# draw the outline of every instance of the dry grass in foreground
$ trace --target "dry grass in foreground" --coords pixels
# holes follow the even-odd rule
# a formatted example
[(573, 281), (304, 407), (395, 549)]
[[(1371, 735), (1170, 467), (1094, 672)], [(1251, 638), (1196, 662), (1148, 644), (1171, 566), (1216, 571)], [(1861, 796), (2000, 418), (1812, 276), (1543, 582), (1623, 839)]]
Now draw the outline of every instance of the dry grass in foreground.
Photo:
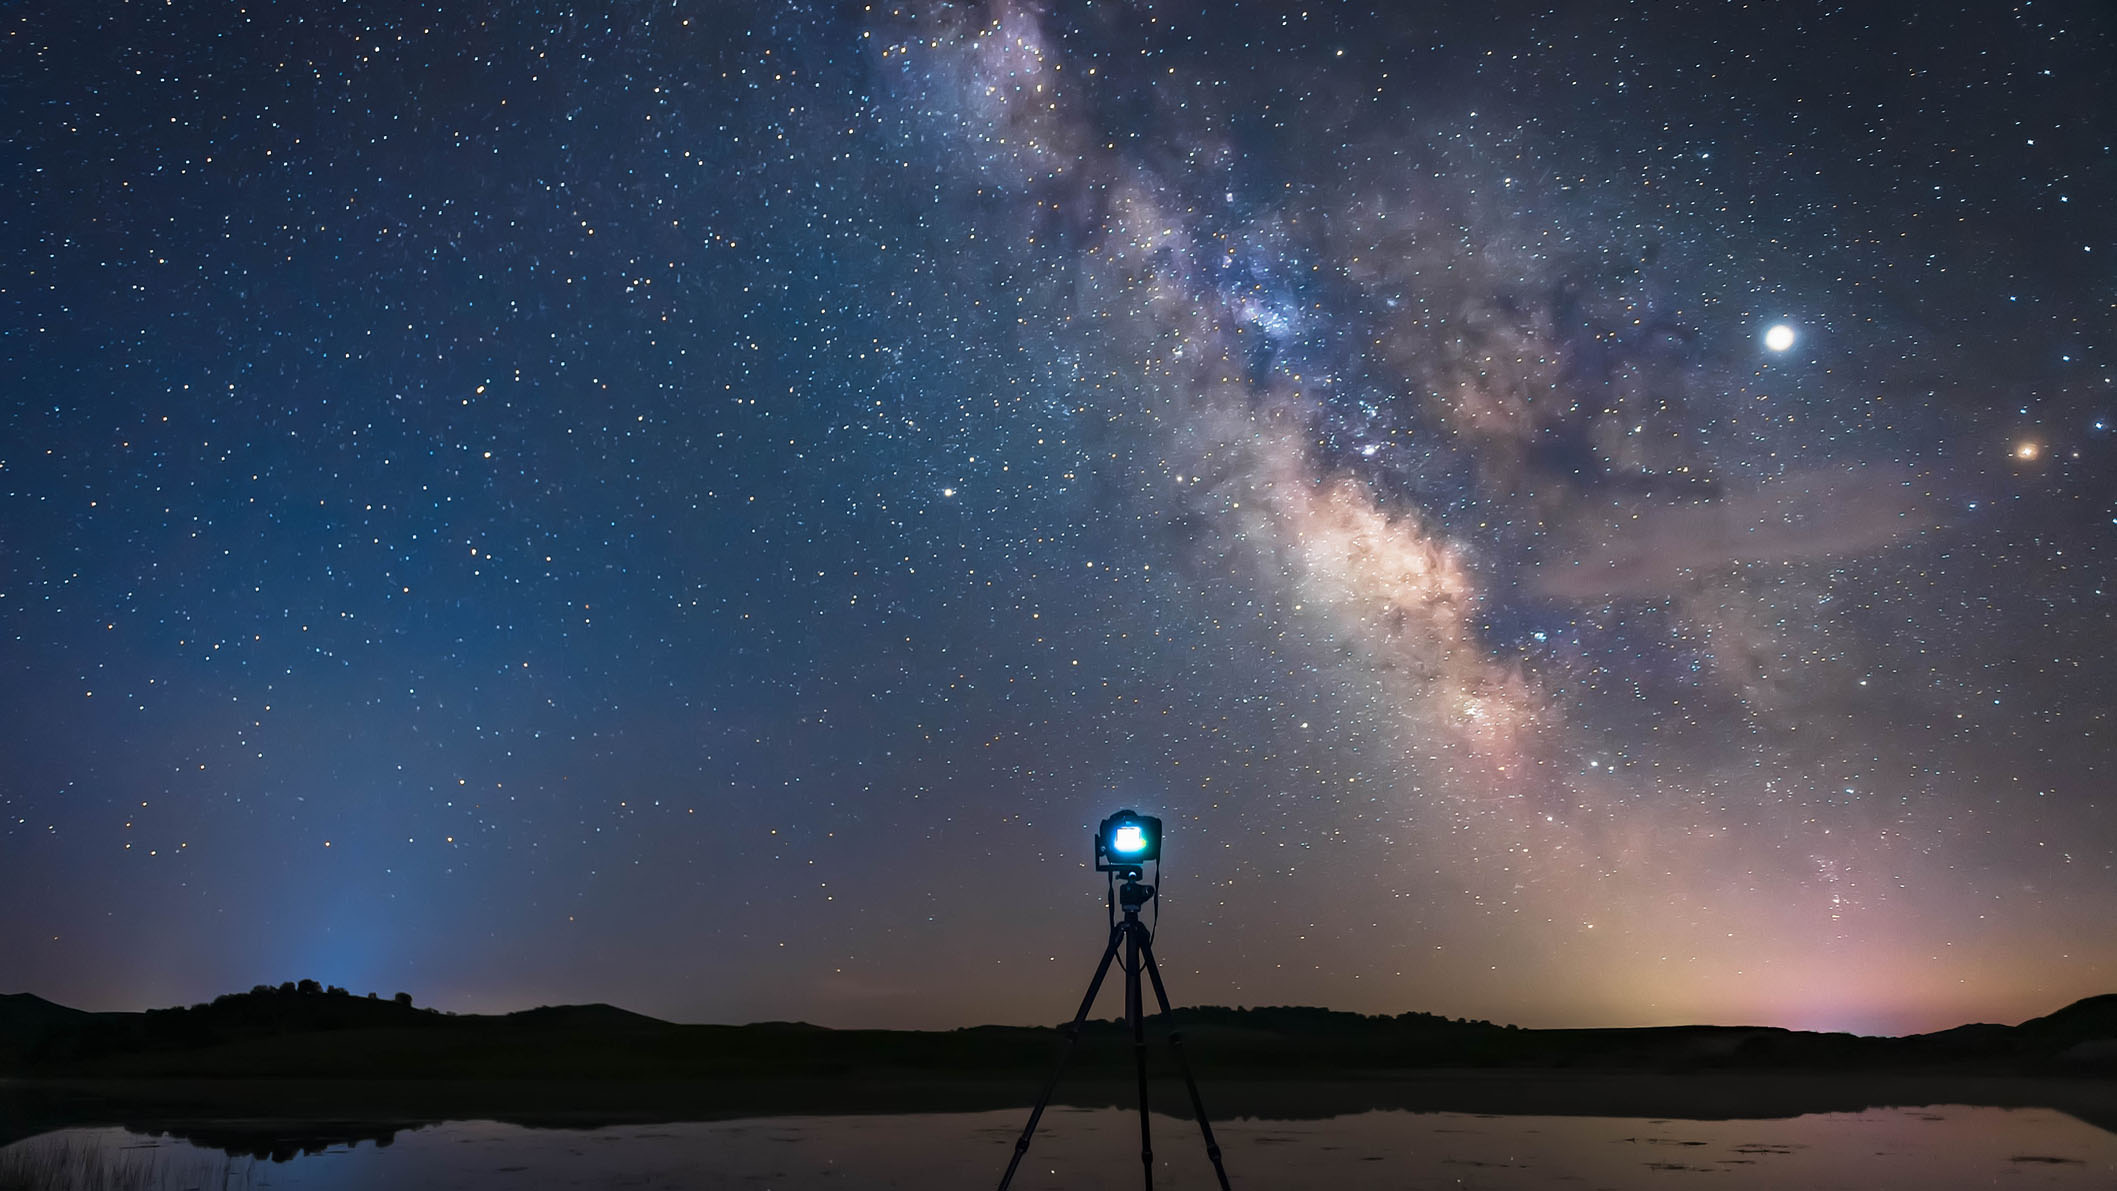
[(142, 1144), (75, 1132), (29, 1139), (0, 1150), (0, 1191), (202, 1191), (250, 1187), (250, 1163), (198, 1152), (187, 1147)]

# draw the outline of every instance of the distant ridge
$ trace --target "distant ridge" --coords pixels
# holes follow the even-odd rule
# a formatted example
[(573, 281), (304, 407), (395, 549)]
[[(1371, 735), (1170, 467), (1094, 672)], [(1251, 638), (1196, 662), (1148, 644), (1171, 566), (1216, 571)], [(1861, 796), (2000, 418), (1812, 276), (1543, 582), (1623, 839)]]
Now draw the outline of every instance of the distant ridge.
[(541, 1006), (504, 1015), (506, 1020), (554, 1028), (653, 1029), (673, 1025), (665, 1021), (604, 1003), (581, 1005)]
[(27, 1020), (52, 1019), (76, 1019), (88, 1016), (87, 1012), (58, 1004), (27, 992), (23, 993), (0, 994), (0, 1021), (9, 1022)]
[(58, 1004), (29, 993), (0, 994), (0, 1039), (41, 1033), (50, 1030), (77, 1027), (95, 1016), (87, 1012)]
[(2117, 1036), (2117, 992), (2088, 997), (2046, 1016), (2022, 1023), (2017, 1029), (2055, 1036), (2069, 1036), (2078, 1038)]
[[(0, 996), (0, 1075), (37, 1077), (469, 1079), (600, 1078), (612, 1079), (797, 1078), (883, 1072), (927, 1076), (989, 1076), (1044, 1069), (1052, 1057), (1059, 1032), (1052, 1028), (985, 1026), (946, 1031), (835, 1030), (795, 1022), (726, 1026), (674, 1024), (607, 1004), (548, 1006), (499, 1015), (452, 1015), (412, 1006), (411, 997), (361, 997), (306, 981), (223, 996), (209, 1004), (139, 1013), (87, 1013), (25, 993)], [(1419, 1013), (1371, 1016), (1308, 1007), (1188, 1008), (1171, 1015), (1201, 1071), (1227, 1075), (1299, 1074), (1312, 1077), (1449, 1068), (1620, 1070), (1777, 1070), (2117, 1075), (2117, 993), (2091, 997), (2016, 1026), (1973, 1024), (1897, 1039), (1758, 1027), (1687, 1026), (1626, 1029), (1531, 1030)], [(1131, 1062), (1126, 1034), (1115, 1022), (1090, 1022), (1076, 1061), (1083, 1070), (1115, 1072)]]

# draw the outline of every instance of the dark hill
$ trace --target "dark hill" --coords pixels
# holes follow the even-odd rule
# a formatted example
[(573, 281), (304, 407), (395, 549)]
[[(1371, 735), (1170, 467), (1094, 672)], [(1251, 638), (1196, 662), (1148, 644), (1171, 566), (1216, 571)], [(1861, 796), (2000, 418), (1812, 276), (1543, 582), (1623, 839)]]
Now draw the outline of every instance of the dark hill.
[(2117, 994), (2104, 994), (2083, 999), (2049, 1015), (2022, 1023), (2017, 1029), (2038, 1037), (2071, 1041), (2108, 1038), (2117, 1038)]
[(87, 1027), (98, 1015), (53, 1003), (31, 994), (0, 994), (0, 1073), (23, 1067), (30, 1052), (46, 1044), (48, 1039), (75, 1034)]
[[(674, 1024), (604, 1004), (544, 1007), (503, 1015), (450, 1015), (414, 1007), (408, 998), (357, 997), (307, 981), (221, 997), (209, 1004), (131, 1014), (89, 1014), (24, 995), (0, 998), (0, 1074), (39, 1077), (273, 1077), (467, 1080), (561, 1078), (660, 1080), (795, 1078), (888, 1072), (926, 1077), (1005, 1075), (1048, 1068), (1061, 1034), (1052, 1028), (986, 1026), (948, 1031), (833, 1030), (793, 1022), (724, 1026)], [(1872, 1038), (1758, 1027), (1689, 1026), (1640, 1029), (1530, 1030), (1418, 1013), (1377, 1017), (1305, 1007), (1190, 1007), (1150, 1023), (1150, 1033), (1179, 1028), (1200, 1074), (1335, 1076), (1445, 1068), (1692, 1071), (1705, 1070), (1910, 1071), (2061, 1074), (2117, 1072), (2117, 997), (2101, 995), (2016, 1026), (1974, 1025), (1908, 1038)], [(1084, 1074), (1125, 1072), (1131, 1059), (1123, 1023), (1098, 1021), (1087, 1026), (1073, 1068)], [(1168, 1063), (1166, 1048), (1154, 1048), (1155, 1063)]]
[(670, 1027), (671, 1023), (602, 1003), (588, 1005), (542, 1006), (505, 1015), (505, 1020), (520, 1026), (543, 1029), (628, 1031), (651, 1030)]
[(94, 1015), (84, 1011), (57, 1004), (28, 993), (0, 994), (0, 1033), (11, 1035), (23, 1031), (78, 1024)]

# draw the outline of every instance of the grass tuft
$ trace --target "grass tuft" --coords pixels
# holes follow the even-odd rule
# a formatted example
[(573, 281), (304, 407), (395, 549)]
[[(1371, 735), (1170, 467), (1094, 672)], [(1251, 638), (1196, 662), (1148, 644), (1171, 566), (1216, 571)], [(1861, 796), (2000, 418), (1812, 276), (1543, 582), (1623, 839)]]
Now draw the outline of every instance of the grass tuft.
[(0, 1149), (0, 1191), (198, 1191), (249, 1187), (249, 1162), (235, 1163), (225, 1156), (208, 1154), (184, 1145), (141, 1144), (134, 1135), (115, 1133), (107, 1135), (70, 1131), (31, 1138)]

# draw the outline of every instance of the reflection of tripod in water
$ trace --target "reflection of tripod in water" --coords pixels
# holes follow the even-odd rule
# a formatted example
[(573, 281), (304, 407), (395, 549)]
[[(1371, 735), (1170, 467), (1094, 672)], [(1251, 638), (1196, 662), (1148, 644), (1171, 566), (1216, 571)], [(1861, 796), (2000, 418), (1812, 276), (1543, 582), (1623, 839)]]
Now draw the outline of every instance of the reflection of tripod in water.
[[(1153, 1191), (1153, 1166), (1149, 1119), (1146, 1048), (1141, 981), (1142, 970), (1150, 979), (1163, 1015), (1170, 1014), (1170, 1002), (1151, 949), (1151, 934), (1139, 919), (1139, 909), (1155, 896), (1155, 888), (1138, 882), (1145, 872), (1140, 867), (1115, 867), (1112, 880), (1124, 879), (1116, 891), (1117, 906), (1124, 912), (1121, 922), (1113, 916), (1108, 942), (1077, 1014), (1065, 1030), (1064, 1043), (1056, 1065), (1034, 1107), (998, 1188), (1006, 1191), (1031, 1142), (1041, 1116), (1055, 1090), (1088, 1015), (1122, 942), (1126, 1017), (1130, 1027), (1137, 1083), (1141, 1150), (1146, 1190)], [(1172, 1030), (1170, 1040), (1221, 1189), (1229, 1191), (1229, 1183), (1218, 1146), (1182, 1046), (1181, 1034)]]

